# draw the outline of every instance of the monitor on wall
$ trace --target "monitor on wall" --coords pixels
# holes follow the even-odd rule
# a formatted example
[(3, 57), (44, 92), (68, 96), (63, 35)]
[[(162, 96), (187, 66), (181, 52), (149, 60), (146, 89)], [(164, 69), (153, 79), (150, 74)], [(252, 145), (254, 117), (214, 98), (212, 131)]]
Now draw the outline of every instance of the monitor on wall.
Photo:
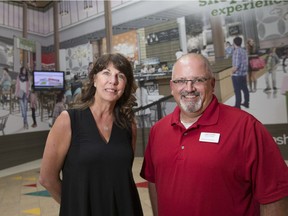
[(64, 71), (44, 71), (36, 70), (34, 71), (33, 72), (33, 89), (36, 91), (61, 91), (65, 90), (65, 75)]
[(228, 26), (228, 32), (229, 36), (236, 36), (241, 34), (242, 32), (241, 33), (241, 29), (240, 25), (236, 24), (238, 25), (232, 25)]

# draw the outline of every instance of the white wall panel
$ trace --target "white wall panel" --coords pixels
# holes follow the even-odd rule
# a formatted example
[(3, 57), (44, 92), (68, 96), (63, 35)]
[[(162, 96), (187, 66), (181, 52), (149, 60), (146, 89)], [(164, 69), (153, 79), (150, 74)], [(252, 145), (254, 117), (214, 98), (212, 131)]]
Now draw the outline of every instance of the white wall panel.
[(39, 32), (40, 34), (44, 34), (44, 24), (43, 26), (44, 22), (44, 19), (45, 13), (38, 13), (39, 17), (38, 15), (38, 24)]
[(19, 29), (23, 29), (23, 12), (22, 8), (18, 7), (18, 15), (19, 13), (18, 18), (18, 27)]
[(9, 26), (13, 26), (14, 28), (14, 23), (13, 22), (14, 18), (13, 14), (14, 16), (13, 10), (14, 6), (13, 5), (9, 5), (8, 10), (8, 24)]
[(27, 14), (27, 18), (28, 26), (27, 24), (28, 31), (33, 32), (34, 32), (34, 28), (33, 24), (34, 26), (33, 16), (33, 12), (32, 11), (28, 9)]
[(48, 25), (49, 23), (48, 29), (48, 33), (47, 31), (48, 34), (54, 32), (54, 28), (53, 21), (54, 17), (53, 16), (53, 8), (51, 8), (48, 13), (49, 15), (48, 23), (49, 21)]
[(104, 1), (97, 1), (97, 9), (98, 13), (104, 13)]
[(70, 3), (73, 4), (77, 3), (78, 5), (79, 19), (79, 21), (86, 19), (88, 16), (85, 10), (84, 9), (84, 1), (74, 2), (74, 1)]
[(76, 24), (74, 23), (78, 22), (79, 18), (79, 16), (77, 8), (77, 3), (73, 4), (70, 4), (70, 10), (71, 10), (70, 14), (71, 24)]
[(0, 25), (3, 25), (4, 23), (4, 6), (3, 2), (0, 2)]
[(41, 23), (39, 24), (42, 25), (43, 29), (44, 36), (46, 34), (48, 34), (49, 30), (49, 11), (46, 11), (43, 15), (43, 19)]

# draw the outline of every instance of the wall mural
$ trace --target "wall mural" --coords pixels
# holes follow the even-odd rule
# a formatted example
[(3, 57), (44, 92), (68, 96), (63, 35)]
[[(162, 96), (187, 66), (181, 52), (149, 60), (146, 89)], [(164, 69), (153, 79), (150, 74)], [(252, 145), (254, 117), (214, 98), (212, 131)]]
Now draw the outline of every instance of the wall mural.
[[(276, 81), (276, 89), (268, 91), (264, 91), (267, 86), (265, 69), (261, 70), (257, 72), (257, 91), (249, 93), (251, 100), (249, 109), (241, 108), (252, 114), (271, 130), (275, 139), (280, 147), (283, 148), (283, 152), (287, 152), (288, 142), (288, 133), (287, 129), (288, 119), (288, 74), (283, 72), (285, 67), (279, 64), (277, 68)], [(38, 107), (36, 111), (37, 127), (32, 127), (32, 121), (31, 110), (29, 106), (28, 116), (29, 128), (27, 129), (23, 128), (22, 119), (19, 104), (15, 98), (13, 87), (8, 91), (1, 91), (0, 116), (3, 117), (0, 123), (0, 135), (45, 130), (49, 130), (49, 117), (51, 114), (53, 106), (53, 97), (48, 97), (44, 98), (43, 95), (38, 94), (38, 101), (41, 101), (46, 106)], [(279, 40), (279, 38), (287, 38), (288, 26), (288, 14), (288, 3), (281, 5), (273, 5), (260, 8), (254, 11), (257, 19), (256, 26), (251, 23), (251, 28), (257, 28), (259, 40)], [(93, 46), (89, 43), (65, 49), (64, 59), (66, 67), (66, 71), (70, 71), (73, 73), (81, 73), (87, 70), (88, 63), (93, 60)], [(128, 57), (133, 61), (138, 59), (137, 41), (137, 35), (136, 30), (119, 35), (113, 36), (113, 51), (122, 53)], [(195, 15), (187, 18), (187, 38), (193, 38), (199, 40), (197, 43), (192, 40), (188, 41), (188, 47), (193, 48), (193, 43), (203, 45), (203, 35), (200, 31), (204, 24), (207, 26), (207, 23), (202, 23), (203, 14), (199, 13), (195, 18)], [(4, 64), (11, 65), (13, 64), (12, 48), (6, 45), (0, 44), (0, 59), (1, 63), (0, 74), (2, 77), (2, 69)], [(228, 105), (234, 106), (235, 100), (233, 95), (222, 102)], [(5, 127), (1, 127), (1, 122), (7, 114), (9, 114)], [(106, 42), (103, 38), (101, 52), (105, 53)], [(236, 24), (242, 29), (246, 28), (242, 22)], [(233, 37), (235, 32), (235, 28), (229, 33), (233, 33)], [(222, 86), (224, 90), (230, 86)], [(245, 32), (240, 31), (244, 37)], [(233, 12), (230, 16), (235, 16)], [(227, 81), (224, 85), (231, 82)], [(228, 75), (227, 79), (231, 79)], [(240, 12), (235, 13), (239, 15)]]
[(260, 40), (270, 40), (288, 37), (288, 6), (277, 5), (272, 7), (267, 8), (263, 8), (263, 10), (259, 10), (256, 12), (256, 16), (258, 32), (258, 36)]
[[(272, 86), (271, 78), (265, 68), (256, 72), (257, 82), (256, 92), (250, 92), (250, 108), (240, 107), (254, 116), (265, 125), (272, 134), (280, 149), (285, 159), (288, 159), (288, 76), (284, 65), (282, 67), (282, 60), (284, 57), (284, 52), (279, 52), (280, 61), (276, 70), (275, 82), (276, 88), (267, 90), (268, 85)], [(222, 22), (224, 34), (223, 47), (226, 40), (233, 43), (233, 39), (237, 36), (244, 38), (242, 45), (245, 48), (246, 38), (244, 28), (257, 28), (258, 32), (258, 37), (253, 40), (259, 39), (260, 41), (285, 39), (288, 44), (288, 14), (288, 3), (281, 5), (276, 4), (268, 7), (262, 7), (255, 10), (250, 9), (250, 13), (255, 13), (256, 21), (255, 27), (253, 20), (247, 21), (238, 20), (241, 16), (240, 12), (231, 13), (230, 16), (222, 16)], [(207, 23), (207, 17), (211, 19), (211, 14), (208, 13), (208, 17), (200, 13), (185, 17), (186, 32), (187, 36), (187, 52), (192, 51), (199, 52), (203, 49), (203, 45), (207, 45), (206, 52), (211, 51), (208, 53), (208, 58), (214, 61), (214, 46), (211, 37), (211, 28), (210, 23)], [(232, 83), (230, 77), (223, 78), (219, 81), (220, 89), (228, 89), (220, 94), (225, 94), (231, 90), (232, 95), (222, 100), (224, 104), (235, 106), (235, 100)], [(232, 63), (229, 59), (224, 59), (223, 63), (228, 68)], [(264, 58), (266, 57), (266, 49), (259, 50), (259, 54)], [(279, 50), (286, 48), (278, 46)], [(205, 31), (200, 31), (197, 29), (205, 29)], [(286, 46), (287, 54), (288, 56), (288, 47)], [(220, 3), (218, 8), (221, 8)]]
[[(135, 59), (138, 60), (137, 43), (137, 35), (136, 31), (130, 31), (125, 33), (113, 36), (113, 52), (117, 52), (121, 53), (131, 59)], [(103, 38), (103, 43), (102, 47), (103, 47), (102, 53), (106, 53), (106, 40), (107, 39)]]
[(71, 74), (75, 75), (79, 75), (79, 76), (87, 74), (88, 63), (93, 61), (92, 45), (90, 43), (86, 43), (88, 44), (80, 45), (75, 47), (69, 48), (65, 50), (66, 70), (64, 71), (70, 71)]
[(3, 67), (12, 67), (13, 65), (13, 46), (0, 42), (0, 66)]
[[(28, 128), (24, 128), (22, 122), (22, 118), (18, 99), (14, 96), (16, 79), (18, 74), (12, 71), (8, 71), (12, 79), (12, 84), (10, 89), (3, 91), (1, 87), (0, 96), (1, 100), (0, 107), (0, 136), (12, 134), (38, 131), (45, 130), (49, 130), (49, 125), (55, 102), (56, 92), (47, 92), (44, 94), (40, 92), (36, 92), (37, 98), (37, 103), (36, 116), (37, 126), (33, 123), (30, 105), (28, 103)], [(61, 70), (65, 71), (68, 75), (65, 77), (67, 86), (66, 92), (68, 96), (72, 93), (72, 89), (69, 87), (74, 80), (74, 75), (78, 75), (79, 79), (82, 80), (87, 78), (87, 71), (89, 62), (93, 62), (93, 57), (95, 59), (93, 52), (93, 46), (89, 41), (88, 43), (65, 49), (59, 52), (64, 56), (59, 57), (65, 62), (60, 62), (65, 66)], [(128, 57), (131, 62), (133, 62), (138, 59), (137, 44), (137, 36), (136, 31), (129, 32), (113, 36), (113, 48), (114, 52), (118, 52)], [(0, 81), (3, 73), (3, 67), (10, 66), (12, 69), (13, 63), (13, 47), (6, 44), (0, 43), (0, 50), (1, 63), (0, 72)], [(42, 54), (42, 70), (46, 70), (51, 71), (55, 70), (55, 56), (53, 52)], [(106, 42), (103, 38), (103, 47), (106, 47)]]

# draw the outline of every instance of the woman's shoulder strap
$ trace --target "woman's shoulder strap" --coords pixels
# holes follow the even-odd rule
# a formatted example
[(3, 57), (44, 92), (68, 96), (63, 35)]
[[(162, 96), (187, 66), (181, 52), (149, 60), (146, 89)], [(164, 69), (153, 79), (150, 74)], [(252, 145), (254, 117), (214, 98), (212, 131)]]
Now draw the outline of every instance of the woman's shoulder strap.
[(76, 114), (77, 114), (77, 110), (75, 109), (68, 109), (67, 111), (69, 115), (71, 124), (71, 128), (72, 134), (73, 136), (73, 131), (77, 130), (75, 129), (77, 128), (75, 128), (77, 124), (76, 123), (77, 119)]

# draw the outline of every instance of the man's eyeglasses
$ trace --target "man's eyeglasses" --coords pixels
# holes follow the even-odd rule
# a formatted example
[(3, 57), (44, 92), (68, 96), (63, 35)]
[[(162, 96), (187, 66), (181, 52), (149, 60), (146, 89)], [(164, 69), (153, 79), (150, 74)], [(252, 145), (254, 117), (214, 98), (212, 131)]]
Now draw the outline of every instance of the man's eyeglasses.
[(182, 86), (187, 85), (189, 81), (193, 84), (191, 85), (196, 85), (194, 86), (198, 85), (198, 86), (203, 84), (208, 80), (211, 78), (207, 78), (203, 77), (201, 78), (197, 78), (190, 80), (182, 79), (176, 80), (172, 80), (172, 82), (178, 86)]

